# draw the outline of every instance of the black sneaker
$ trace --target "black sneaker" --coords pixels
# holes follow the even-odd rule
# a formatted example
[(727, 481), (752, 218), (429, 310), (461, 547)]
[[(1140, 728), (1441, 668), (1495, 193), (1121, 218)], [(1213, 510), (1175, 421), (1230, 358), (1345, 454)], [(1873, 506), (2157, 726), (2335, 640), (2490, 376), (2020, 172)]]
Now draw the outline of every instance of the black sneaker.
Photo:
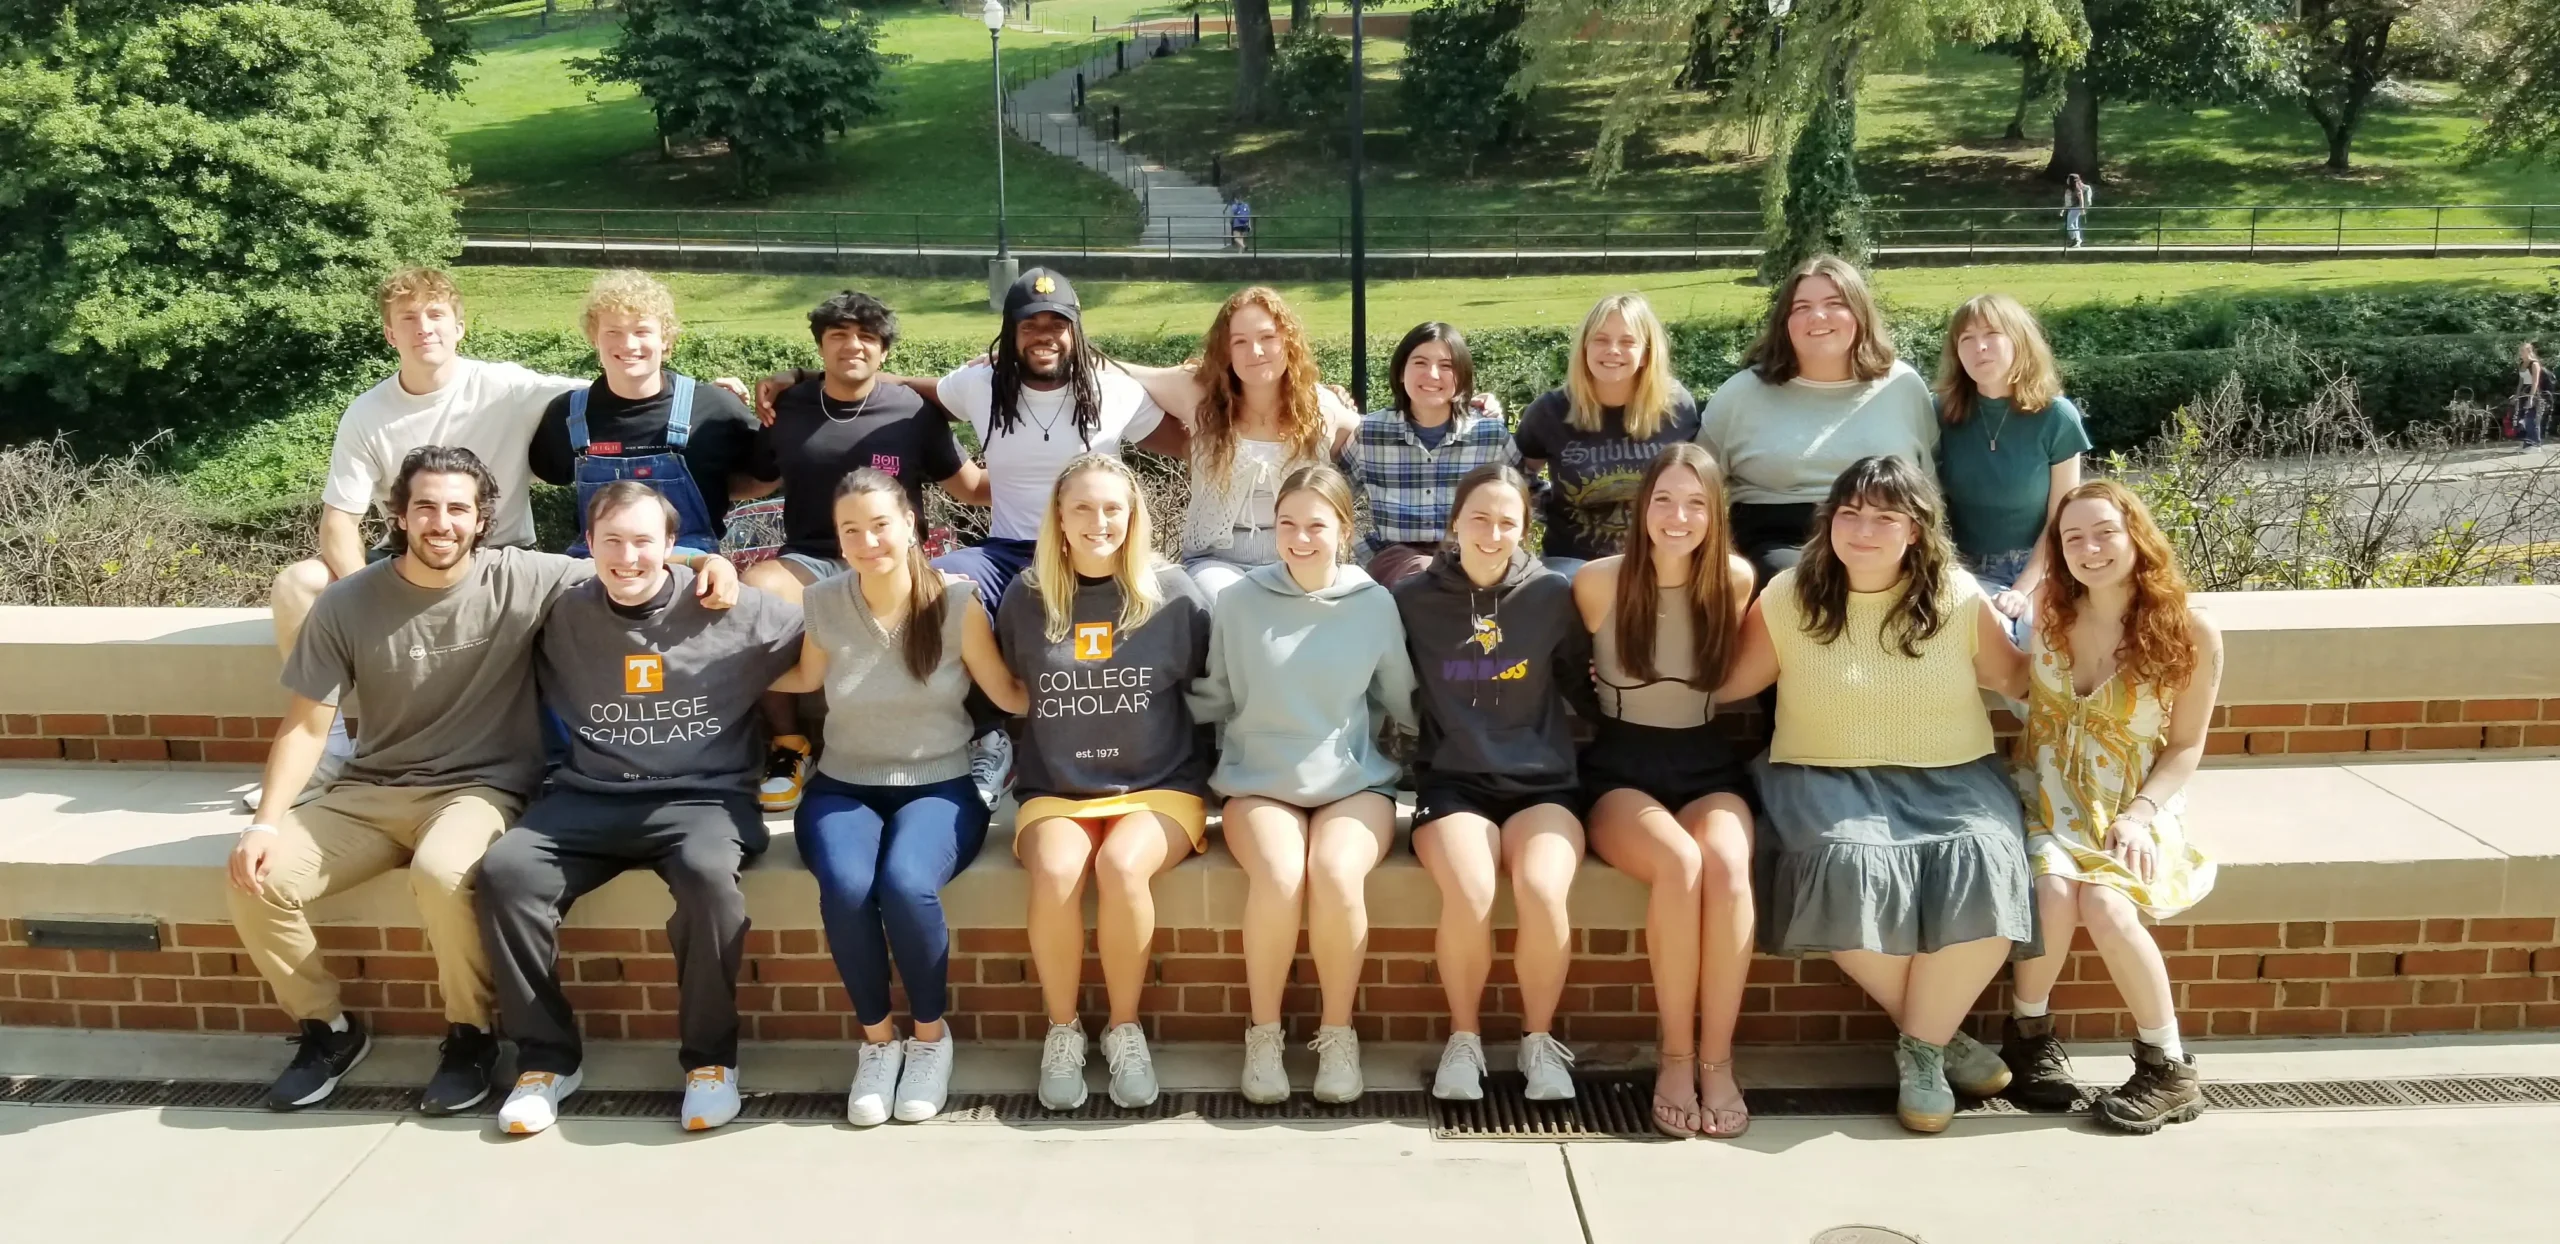
[(293, 1111), (327, 1101), (344, 1076), (365, 1058), (370, 1048), (369, 1034), (360, 1020), (349, 1014), (346, 1032), (335, 1031), (325, 1021), (303, 1020), (300, 1034), (288, 1039), (298, 1047), (294, 1058), (272, 1085), (266, 1103), (271, 1110)]
[(2051, 1015), (2022, 1019), (2012, 1015), (2005, 1023), (2000, 1057), (2012, 1074), (2003, 1095), (2023, 1108), (2036, 1111), (2069, 1111), (2081, 1100), (2064, 1047), (2053, 1035), (2054, 1023)]
[(452, 1024), (440, 1047), (439, 1064), (422, 1096), (421, 1111), (432, 1116), (452, 1115), (469, 1109), (484, 1100), (491, 1092), (493, 1072), (500, 1052), (495, 1036), (469, 1024)]

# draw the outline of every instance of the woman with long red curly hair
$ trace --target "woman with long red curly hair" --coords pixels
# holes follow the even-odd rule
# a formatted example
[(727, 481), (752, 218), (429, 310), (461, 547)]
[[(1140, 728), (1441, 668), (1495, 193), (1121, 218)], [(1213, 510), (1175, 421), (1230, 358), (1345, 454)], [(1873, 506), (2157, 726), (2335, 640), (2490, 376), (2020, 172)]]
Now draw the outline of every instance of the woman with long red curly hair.
[(2030, 1108), (2068, 1109), (2078, 1094), (2047, 1007), (2078, 929), (2087, 928), (2131, 1014), (2136, 1032), (2134, 1076), (2122, 1087), (2099, 1095), (2090, 1110), (2103, 1125), (2145, 1135), (2201, 1112), (2199, 1073), (2180, 1042), (2168, 972), (2142, 918), (2163, 919), (2191, 906), (2211, 890), (2216, 868), (2183, 834), (2183, 792), (2203, 753), (2221, 671), (2223, 643), (2215, 623), (2189, 604), (2187, 587), (2167, 540), (2136, 494), (2116, 481), (2098, 479), (2065, 492), (2038, 552), (2045, 562), (2032, 628), (2028, 720), (2014, 752), (2045, 955), (2017, 963), (2002, 1054), (2012, 1073), (2009, 1096)]

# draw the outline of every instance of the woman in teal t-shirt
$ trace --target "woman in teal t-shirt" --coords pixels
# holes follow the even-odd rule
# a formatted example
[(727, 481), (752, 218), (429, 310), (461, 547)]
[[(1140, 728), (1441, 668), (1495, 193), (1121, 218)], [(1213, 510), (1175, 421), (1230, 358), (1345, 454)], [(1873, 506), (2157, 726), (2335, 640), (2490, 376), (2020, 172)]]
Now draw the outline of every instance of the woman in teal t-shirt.
[(2057, 500), (2080, 482), (2080, 455), (2091, 447), (2079, 410), (2060, 393), (2061, 380), (2051, 351), (2035, 317), (2012, 297), (1995, 293), (1970, 298), (1949, 319), (1936, 394), (1942, 428), (1936, 461), (1957, 552), (2017, 636), (2043, 570), (2033, 555)]

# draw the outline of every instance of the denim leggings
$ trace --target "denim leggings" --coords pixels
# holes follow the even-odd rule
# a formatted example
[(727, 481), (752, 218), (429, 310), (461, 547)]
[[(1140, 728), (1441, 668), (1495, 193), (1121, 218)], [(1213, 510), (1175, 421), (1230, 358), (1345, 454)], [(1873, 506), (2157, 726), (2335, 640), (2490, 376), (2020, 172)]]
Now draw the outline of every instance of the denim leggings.
[(891, 1014), (890, 966), (893, 955), (917, 1022), (939, 1022), (947, 1006), (949, 936), (939, 891), (979, 853), (986, 836), (990, 814), (967, 776), (919, 786), (859, 786), (819, 774), (812, 775), (796, 814), (797, 842), (803, 861), (815, 876), (831, 955), (864, 1026), (885, 1023)]

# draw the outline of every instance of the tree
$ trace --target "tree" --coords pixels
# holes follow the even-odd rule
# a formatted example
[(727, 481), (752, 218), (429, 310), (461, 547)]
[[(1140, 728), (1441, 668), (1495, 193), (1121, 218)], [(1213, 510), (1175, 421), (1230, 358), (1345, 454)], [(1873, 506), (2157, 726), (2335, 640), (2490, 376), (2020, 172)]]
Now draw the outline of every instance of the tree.
[(409, 73), (428, 53), (411, 0), (57, 0), (0, 8), (0, 308), (0, 408), (22, 411), (50, 402), (61, 426), (79, 424), (123, 438), (184, 421), (202, 426), (365, 355), (372, 285), (394, 267), (455, 254), (450, 165)]
[(461, 94), (460, 70), (478, 61), (471, 37), (456, 19), (487, 5), (487, 0), (415, 0), (415, 15), (419, 30), (429, 44), (429, 54), (412, 66), (408, 76), (420, 88), (449, 98)]
[(2284, 0), (2082, 0), (2087, 27), (2087, 53), (2080, 63), (2062, 74), (2062, 99), (2054, 117), (2054, 144), (2045, 176), (2057, 182), (2072, 174), (2097, 182), (2103, 169), (2099, 121), (2101, 105), (2108, 100), (2189, 106), (2238, 102), (2291, 88), (2292, 78), (2273, 30)]
[(1269, 110), (1269, 79), (1276, 48), (1269, 0), (1233, 0), (1233, 32), (1238, 48), (1238, 69), (1233, 107), (1237, 118), (1248, 121), (1262, 119)]
[(827, 140), (887, 110), (886, 67), (894, 61), (878, 49), (878, 26), (871, 17), (847, 10), (840, 0), (626, 0), (619, 40), (598, 56), (573, 60), (571, 68), (587, 81), (619, 81), (635, 85), (656, 107), (662, 132), (710, 139), (727, 145), (740, 192), (753, 196), (766, 193), (773, 160), (813, 158)]
[(1759, 269), (1763, 280), (1775, 284), (1813, 255), (1829, 253), (1862, 265), (1870, 258), (1870, 239), (1864, 221), (1865, 199), (1857, 184), (1855, 172), (1856, 103), (1850, 83), (1855, 81), (1854, 46), (1842, 44), (1835, 51), (1828, 71), (1835, 85), (1818, 98), (1789, 155), (1780, 210), (1768, 229)]
[(2485, 122), (2468, 143), (2467, 152), (2476, 159), (2507, 156), (2523, 160), (2547, 159), (2560, 147), (2560, 21), (2554, 21), (2543, 0), (2490, 0), (2486, 21), (2497, 33), (2496, 52), (2470, 76), (2470, 90), (2485, 106)]
[(1447, 152), (1462, 159), (1466, 175), (1472, 176), (1478, 157), (1518, 136), (1528, 117), (1528, 97), (1512, 88), (1512, 80), (1529, 56), (1519, 36), (1526, 0), (1436, 0), (1412, 17), (1399, 85), (1403, 115), (1417, 151)]
[(2299, 98), (2325, 135), (2328, 146), (2327, 168), (2336, 173), (2349, 170), (2352, 140), (2373, 95), (2388, 73), (2392, 27), (2414, 7), (2415, 0), (2297, 0), (2297, 13), (2291, 32), (2300, 62)]

